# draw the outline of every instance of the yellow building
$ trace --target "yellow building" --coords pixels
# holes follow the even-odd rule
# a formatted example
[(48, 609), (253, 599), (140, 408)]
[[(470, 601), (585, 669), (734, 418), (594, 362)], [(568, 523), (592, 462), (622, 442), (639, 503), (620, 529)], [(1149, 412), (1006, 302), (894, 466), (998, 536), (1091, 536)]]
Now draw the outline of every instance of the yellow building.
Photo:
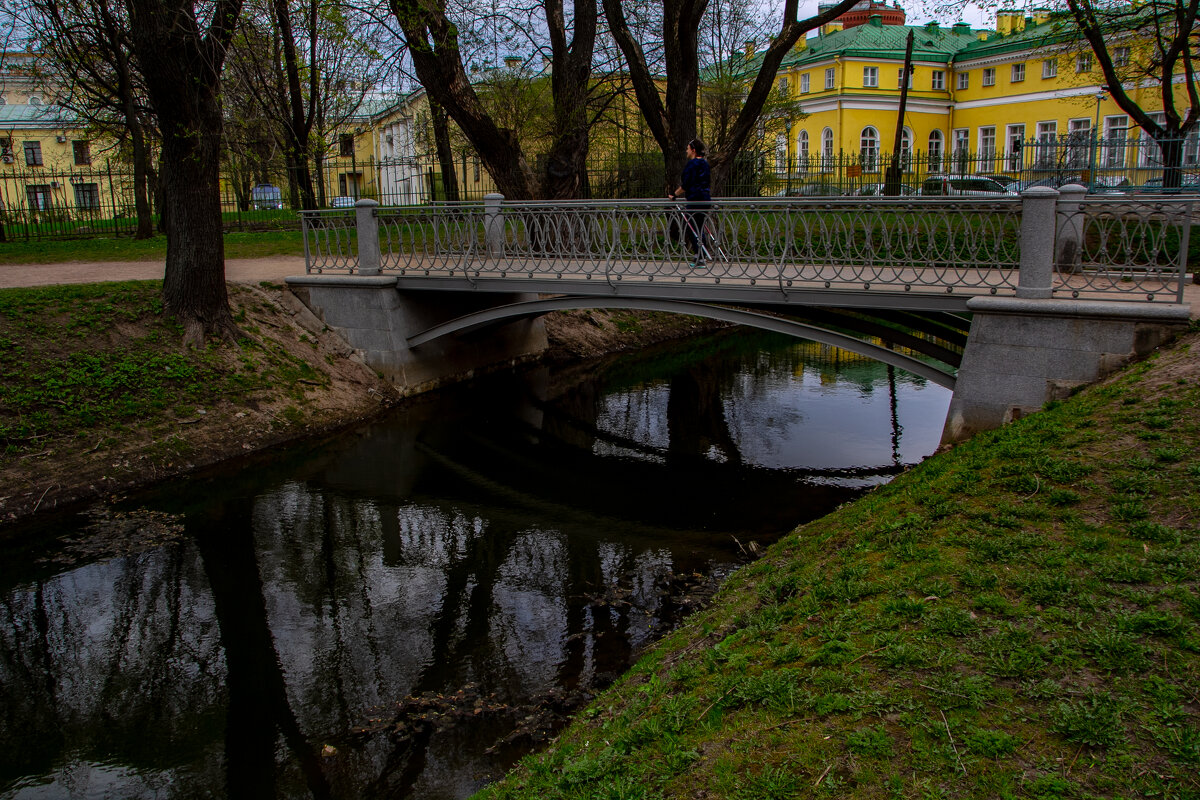
[[(976, 31), (966, 24), (909, 26), (884, 23), (884, 14), (869, 15), (865, 24), (845, 29), (836, 23), (798, 45), (779, 72), (792, 96), (799, 99), (804, 118), (792, 121), (777, 143), (777, 164), (790, 163), (788, 179), (835, 174), (843, 184), (849, 178), (862, 183), (882, 180), (883, 157), (893, 152), (899, 126), (907, 182), (920, 182), (927, 174), (954, 172), (1031, 179), (1047, 172), (1110, 184), (1140, 184), (1156, 174), (1157, 148), (1131, 126), (1127, 117), (1101, 88), (1104, 80), (1084, 42), (1047, 11), (1028, 17), (1013, 11), (999, 11), (997, 31)], [(898, 117), (906, 39), (913, 32), (912, 68), (903, 122)], [(1130, 87), (1143, 109), (1162, 112), (1156, 86)], [(1185, 165), (1200, 164), (1195, 133), (1185, 149)], [(1114, 58), (1129, 60), (1129, 48), (1114, 48)]]

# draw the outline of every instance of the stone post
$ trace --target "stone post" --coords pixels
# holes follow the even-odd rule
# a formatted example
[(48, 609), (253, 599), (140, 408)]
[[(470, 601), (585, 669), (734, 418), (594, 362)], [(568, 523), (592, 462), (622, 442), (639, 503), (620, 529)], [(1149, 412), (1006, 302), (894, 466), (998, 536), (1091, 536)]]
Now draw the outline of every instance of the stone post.
[(358, 274), (364, 276), (379, 276), (381, 271), (381, 259), (378, 222), (376, 213), (379, 203), (371, 199), (361, 199), (355, 202), (358, 255)]
[(1057, 236), (1055, 246), (1055, 262), (1057, 270), (1061, 273), (1071, 274), (1079, 272), (1082, 261), (1084, 216), (1080, 206), (1087, 189), (1080, 184), (1068, 184), (1059, 188), (1060, 196), (1057, 205)]
[(1016, 296), (1021, 298), (1038, 299), (1052, 297), (1056, 219), (1055, 207), (1059, 192), (1049, 187), (1032, 187), (1022, 193), (1022, 216), (1021, 220), (1019, 277)]
[(504, 248), (504, 225), (501, 213), (501, 208), (504, 198), (503, 194), (493, 193), (484, 195), (485, 223), (485, 237), (487, 257), (493, 259), (503, 258)]

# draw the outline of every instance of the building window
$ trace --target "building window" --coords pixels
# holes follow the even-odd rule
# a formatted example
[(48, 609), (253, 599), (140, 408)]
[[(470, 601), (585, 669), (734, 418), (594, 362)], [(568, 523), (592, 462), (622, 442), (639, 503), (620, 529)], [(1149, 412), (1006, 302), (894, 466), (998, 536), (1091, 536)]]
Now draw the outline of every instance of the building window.
[(911, 164), (912, 134), (911, 130), (905, 126), (901, 133), (901, 167), (906, 170), (910, 168)]
[(354, 155), (354, 137), (350, 134), (341, 134), (339, 137), (339, 155), (343, 157), (350, 157)]
[(782, 176), (786, 174), (787, 168), (787, 138), (785, 134), (780, 134), (776, 136), (775, 149), (775, 160), (776, 174)]
[(1066, 159), (1068, 167), (1072, 169), (1080, 169), (1087, 168), (1090, 158), (1090, 152), (1092, 128), (1092, 120), (1088, 118), (1068, 120), (1068, 131), (1067, 146), (1068, 150)]
[(39, 95), (30, 95), (28, 98), (28, 104), (32, 106), (38, 106), (42, 105), (42, 97)]
[(965, 173), (969, 154), (969, 129), (963, 128), (952, 131), (953, 143), (952, 157), (954, 161), (953, 167), (953, 171), (961, 173)]
[(43, 159), (40, 141), (24, 141), (23, 147), (26, 165), (31, 166), (39, 166), (43, 165)]
[(823, 168), (827, 170), (832, 169), (834, 158), (834, 135), (831, 128), (825, 128), (822, 132), (822, 152)]
[(1087, 73), (1092, 70), (1092, 53), (1082, 53), (1077, 55), (1075, 63), (1075, 70), (1077, 74)]
[(788, 94), (788, 80), (786, 76), (780, 77), (777, 84), (779, 93), (783, 98), (787, 98)]
[(960, 90), (967, 89), (969, 86), (969, 72), (961, 72), (957, 74), (957, 79), (956, 88)]
[(1042, 65), (1042, 79), (1052, 78), (1057, 76), (1057, 60), (1052, 58), (1043, 60)]
[(860, 138), (860, 162), (863, 169), (869, 171), (877, 170), (878, 166), (879, 144), (879, 133), (874, 127), (868, 126), (862, 130)]
[(51, 187), (48, 185), (27, 185), (27, 197), (30, 211), (47, 211), (51, 206), (51, 198), (52, 200)]
[(0, 137), (0, 155), (6, 163), (11, 163), (13, 159), (12, 144), (12, 139), (9, 137)]
[(835, 88), (835, 69), (831, 67), (825, 70), (825, 90), (831, 90)]
[(1010, 81), (1014, 83), (1025, 81), (1025, 62), (1012, 64)]
[(936, 90), (944, 90), (945, 86), (945, 72), (942, 70), (934, 70), (931, 74), (931, 89)]
[(1112, 52), (1112, 59), (1114, 67), (1123, 67), (1128, 65), (1130, 60), (1130, 47), (1117, 47)]
[(1057, 121), (1052, 121), (1037, 123), (1037, 129), (1036, 167), (1040, 169), (1046, 169), (1055, 165), (1057, 154)]
[(982, 85), (986, 87), (995, 86), (995, 75), (996, 73), (995, 68), (984, 68), (982, 72)]
[(72, 142), (74, 159), (74, 164), (78, 166), (84, 166), (91, 165), (90, 146), (88, 140), (76, 140)]
[(1101, 163), (1106, 167), (1115, 168), (1125, 166), (1125, 153), (1127, 145), (1128, 117), (1123, 115), (1104, 117), (1103, 124), (1103, 148)]
[(75, 198), (77, 210), (99, 210), (100, 206), (100, 201), (99, 188), (97, 183), (82, 183), (74, 185)]
[[(898, 70), (898, 89), (904, 85), (904, 74), (905, 70), (902, 68)], [(911, 90), (912, 86), (913, 70), (910, 70), (908, 75), (907, 88)]]
[(810, 89), (810, 75), (807, 73), (801, 75), (800, 84), (800, 91), (803, 95), (809, 93)]
[(934, 129), (930, 135), (927, 143), (928, 169), (929, 172), (941, 172), (942, 165), (944, 141), (942, 131)]
[(807, 171), (807, 164), (809, 156), (809, 134), (805, 129), (799, 132), (797, 143), (797, 153), (799, 169), (805, 172)]
[(1006, 166), (1007, 171), (1017, 172), (1021, 170), (1023, 165), (1023, 149), (1025, 137), (1025, 127), (1022, 123), (1017, 125), (1009, 125), (1007, 129)]
[(878, 86), (878, 68), (873, 66), (863, 67), (863, 88), (872, 88)]
[(980, 168), (989, 170), (992, 169), (996, 153), (996, 130), (994, 126), (988, 126), (979, 128), (979, 150), (978, 154), (980, 161)]

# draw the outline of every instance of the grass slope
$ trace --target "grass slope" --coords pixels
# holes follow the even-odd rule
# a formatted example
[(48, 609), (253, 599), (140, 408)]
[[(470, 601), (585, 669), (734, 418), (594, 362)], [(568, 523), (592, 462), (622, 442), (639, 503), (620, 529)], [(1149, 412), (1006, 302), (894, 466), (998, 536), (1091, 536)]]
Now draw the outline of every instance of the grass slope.
[(1200, 374), (1189, 351), (1200, 339), (1193, 333), (1175, 347), (1080, 395), (937, 456), (857, 502), (794, 532), (730, 580), (710, 607), (644, 657), (624, 679), (589, 708), (545, 753), (527, 757), (507, 779), (481, 793), (486, 798), (918, 798), (1200, 797), (1200, 449)]

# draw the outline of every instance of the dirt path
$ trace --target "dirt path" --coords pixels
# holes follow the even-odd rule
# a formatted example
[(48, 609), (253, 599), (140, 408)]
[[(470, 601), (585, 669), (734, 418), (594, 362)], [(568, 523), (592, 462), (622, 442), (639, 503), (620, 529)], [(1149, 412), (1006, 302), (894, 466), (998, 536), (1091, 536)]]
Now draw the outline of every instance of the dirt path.
[[(68, 262), (45, 264), (0, 264), (0, 288), (29, 287), (63, 284), (152, 279), (162, 279), (165, 265), (162, 261), (122, 261), (118, 262)], [(226, 280), (242, 283), (255, 283), (266, 281), (280, 283), (288, 276), (304, 274), (305, 266), (303, 256), (279, 256), (253, 259), (231, 259), (226, 261)]]

